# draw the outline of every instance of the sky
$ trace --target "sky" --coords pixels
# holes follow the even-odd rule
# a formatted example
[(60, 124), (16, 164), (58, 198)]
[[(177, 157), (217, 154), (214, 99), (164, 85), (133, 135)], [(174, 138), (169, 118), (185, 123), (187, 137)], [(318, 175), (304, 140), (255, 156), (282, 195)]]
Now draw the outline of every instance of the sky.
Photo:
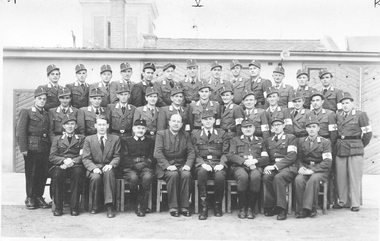
[[(345, 36), (367, 36), (380, 35), (380, 6), (374, 7), (374, 0), (234, 0), (201, 0), (202, 8), (194, 8), (195, 0), (156, 0), (159, 15), (155, 22), (156, 27), (155, 32), (158, 38), (222, 38), (231, 39), (235, 38), (246, 39), (320, 39), (325, 35), (330, 35), (340, 47), (344, 47)], [(48, 47), (73, 47), (71, 30), (76, 36), (77, 47), (82, 47), (82, 7), (78, 0), (15, 0), (0, 0), (0, 18), (3, 30), (1, 40), (3, 46)]]

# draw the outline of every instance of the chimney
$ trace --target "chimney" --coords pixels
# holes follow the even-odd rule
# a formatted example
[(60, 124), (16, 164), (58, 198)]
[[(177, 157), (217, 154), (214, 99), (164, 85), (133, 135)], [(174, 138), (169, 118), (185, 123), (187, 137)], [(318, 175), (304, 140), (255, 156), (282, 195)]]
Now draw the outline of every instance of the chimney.
[(144, 42), (143, 40), (144, 45), (143, 43), (143, 48), (150, 49), (148, 48), (152, 49), (156, 49), (157, 47), (157, 41), (158, 39), (156, 35), (152, 34), (144, 34), (143, 37)]
[(110, 36), (108, 31), (107, 34), (110, 39), (110, 48), (125, 48), (125, 0), (110, 0), (111, 4), (111, 14), (110, 31)]

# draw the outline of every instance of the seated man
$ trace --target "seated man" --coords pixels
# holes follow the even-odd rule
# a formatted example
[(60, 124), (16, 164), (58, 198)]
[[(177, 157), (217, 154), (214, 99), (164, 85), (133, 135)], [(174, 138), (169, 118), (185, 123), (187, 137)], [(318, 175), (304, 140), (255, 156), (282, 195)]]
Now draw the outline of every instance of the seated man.
[(120, 141), (119, 136), (107, 134), (107, 130), (109, 126), (107, 118), (103, 115), (99, 115), (96, 120), (95, 127), (97, 131), (97, 134), (89, 136), (85, 139), (82, 158), (84, 166), (88, 170), (86, 175), (90, 180), (90, 189), (89, 193), (90, 197), (90, 202), (91, 214), (95, 214), (99, 212), (100, 202), (101, 199), (100, 195), (104, 190), (104, 203), (107, 209), (107, 217), (111, 218), (115, 217), (114, 209), (116, 189), (115, 168), (119, 165), (120, 159)]
[(267, 140), (266, 143), (270, 159), (269, 165), (265, 167), (264, 171), (263, 182), (266, 188), (266, 193), (264, 199), (264, 212), (265, 216), (274, 216), (278, 213), (277, 220), (285, 220), (287, 216), (286, 187), (289, 183), (292, 183), (297, 174), (296, 160), (297, 154), (296, 139), (294, 135), (284, 133), (284, 119), (274, 119), (271, 123), (275, 136)]
[(75, 135), (76, 123), (76, 118), (68, 115), (63, 117), (62, 124), (65, 134), (57, 136), (55, 136), (52, 145), (50, 155), (50, 162), (54, 165), (50, 170), (52, 179), (51, 186), (52, 194), (55, 205), (55, 209), (53, 212), (53, 216), (60, 216), (63, 214), (64, 194), (64, 188), (65, 178), (70, 178), (70, 188), (71, 192), (70, 203), (71, 216), (75, 216), (79, 215), (79, 199), (83, 184), (83, 180), (84, 176), (82, 162), (82, 150), (85, 137), (82, 135)]
[[(232, 163), (231, 170), (233, 176), (237, 182), (239, 209), (238, 217), (242, 219), (246, 218), (251, 219), (255, 218), (253, 211), (259, 197), (261, 182), (261, 176), (263, 169), (263, 167), (267, 165), (269, 160), (268, 154), (262, 138), (254, 136), (255, 129), (253, 121), (249, 119), (246, 119), (242, 122), (241, 127), (243, 134), (242, 136), (236, 136), (231, 140), (229, 152), (227, 156), (229, 162)], [(247, 191), (248, 193), (248, 201), (247, 198)]]
[[(297, 218), (313, 217), (317, 215), (315, 204), (315, 201), (318, 196), (319, 185), (320, 181), (327, 181), (332, 163), (331, 144), (329, 140), (318, 135), (319, 127), (319, 121), (315, 118), (308, 118), (306, 124), (306, 130), (308, 133), (308, 137), (303, 137), (298, 140), (298, 153), (297, 160), (299, 169), (298, 174), (295, 180), (296, 194), (296, 200), (298, 209), (295, 216)], [(302, 211), (298, 210), (302, 208)]]
[(123, 179), (128, 180), (132, 198), (135, 200), (138, 192), (138, 203), (136, 211), (137, 216), (144, 217), (146, 212), (150, 186), (154, 176), (153, 169), (156, 163), (153, 157), (154, 145), (154, 141), (150, 138), (145, 138), (146, 126), (146, 121), (142, 119), (134, 121), (133, 129), (134, 137), (128, 137), (125, 142), (125, 150), (122, 156)]
[(224, 130), (214, 128), (215, 121), (214, 112), (211, 110), (204, 110), (201, 114), (203, 130), (194, 130), (192, 134), (193, 138), (193, 142), (196, 152), (196, 163), (195, 161), (196, 170), (195, 170), (198, 180), (198, 185), (201, 201), (201, 210), (199, 216), (199, 220), (204, 220), (208, 218), (207, 189), (207, 181), (209, 178), (215, 181), (214, 201), (215, 205), (214, 214), (217, 218), (222, 216), (222, 202), (224, 194), (227, 167), (226, 162), (227, 160), (225, 155), (228, 151), (229, 143), (228, 139)]
[(191, 184), (191, 174), (190, 170), (193, 165), (195, 157), (195, 152), (191, 140), (190, 135), (182, 130), (181, 131), (182, 124), (182, 118), (178, 113), (171, 116), (169, 123), (169, 129), (158, 131), (157, 133), (155, 145), (154, 156), (157, 160), (158, 163), (157, 168), (157, 178), (164, 178), (167, 184), (167, 188), (169, 204), (169, 210), (172, 217), (179, 217), (180, 211), (182, 215), (189, 217), (191, 214), (189, 210), (189, 200)]

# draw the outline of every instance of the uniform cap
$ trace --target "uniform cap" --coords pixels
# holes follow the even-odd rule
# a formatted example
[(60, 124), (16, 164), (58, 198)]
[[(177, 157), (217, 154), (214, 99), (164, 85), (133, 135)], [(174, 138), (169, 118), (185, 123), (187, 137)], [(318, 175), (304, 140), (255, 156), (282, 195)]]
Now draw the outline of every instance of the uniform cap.
[(243, 67), (238, 60), (232, 60), (230, 63), (230, 69), (232, 69), (236, 66), (240, 66)]
[(296, 93), (293, 99), (292, 100), (293, 102), (298, 99), (303, 99), (304, 101), (304, 97), (302, 93), (300, 92), (296, 92)]
[(61, 88), (58, 90), (58, 98), (65, 96), (70, 96), (71, 94), (71, 93), (70, 89), (69, 89), (65, 87)]
[(165, 64), (163, 67), (163, 71), (164, 71), (169, 68), (172, 67), (175, 71), (176, 67), (173, 63), (168, 62), (170, 63)]
[(242, 127), (251, 126), (255, 125), (254, 124), (253, 120), (252, 120), (248, 118), (247, 118), (243, 120), (241, 124)]
[(339, 101), (341, 102), (346, 99), (351, 99), (349, 100), (354, 101), (353, 97), (352, 96), (349, 92), (345, 92), (341, 95), (343, 95), (342, 99)]
[(212, 70), (217, 67), (223, 68), (222, 67), (218, 62), (219, 61), (213, 61), (211, 64), (211, 69), (209, 70)]
[(201, 113), (201, 117), (202, 119), (210, 117), (215, 117), (213, 110), (209, 109), (205, 109), (207, 110), (203, 110)]
[(330, 71), (327, 69), (321, 69), (319, 72), (319, 77), (320, 79), (323, 75), (328, 74), (332, 75), (331, 71)]
[(307, 119), (306, 117), (306, 122), (305, 127), (309, 126), (307, 125), (315, 124), (319, 125), (319, 122), (317, 118), (315, 117), (308, 117)]
[(246, 89), (244, 90), (243, 101), (247, 96), (252, 95), (256, 97), (253, 91), (249, 90), (250, 89)]
[(147, 125), (145, 120), (143, 119), (138, 119), (134, 121), (133, 126), (145, 126), (146, 128)]
[(76, 120), (75, 116), (69, 115), (64, 115), (63, 119), (62, 120), (62, 125), (66, 124), (68, 122), (73, 121), (77, 122), (77, 118)]
[(179, 86), (174, 86), (176, 87), (172, 88), (171, 92), (171, 96), (173, 96), (179, 93), (182, 93), (183, 95), (183, 89)]
[(316, 90), (313, 90), (313, 91), (310, 97), (310, 102), (314, 96), (321, 96), (322, 100), (325, 99), (324, 95), (320, 92)]
[(153, 87), (147, 87), (145, 96), (148, 96), (154, 94), (158, 94), (158, 91)]
[(272, 94), (276, 93), (279, 94), (279, 90), (278, 89), (274, 87), (271, 87), (268, 89), (267, 96), (268, 97)]
[(253, 60), (249, 63), (248, 67), (252, 65), (257, 67), (257, 68), (261, 69), (261, 63), (257, 60)]
[(298, 72), (296, 74), (297, 78), (301, 75), (307, 75), (309, 78), (309, 76), (308, 72), (304, 69), (300, 69), (296, 71)]
[(221, 90), (220, 95), (222, 95), (227, 92), (231, 92), (232, 95), (234, 93), (232, 89), (229, 87), (227, 87), (223, 86), (222, 91)]
[(34, 95), (36, 97), (40, 96), (41, 95), (45, 95), (43, 94), (47, 95), (47, 93), (44, 88), (40, 87), (36, 89)]
[(188, 60), (187, 61), (187, 68), (194, 67), (198, 67), (197, 61), (194, 59), (190, 59)]
[(77, 73), (82, 70), (86, 70), (87, 72), (87, 70), (83, 64), (78, 64), (77, 66), (76, 64), (75, 71)]
[(211, 88), (207, 82), (201, 82), (199, 88), (199, 92), (201, 89), (208, 88), (209, 88), (210, 92), (211, 90)]
[(47, 66), (47, 75), (49, 75), (52, 71), (57, 70), (59, 71), (60, 69), (54, 64), (50, 64), (52, 65)]
[(284, 124), (284, 119), (276, 116), (272, 121), (271, 119), (271, 124), (272, 126), (274, 122), (282, 122), (280, 123)]
[(285, 75), (285, 70), (280, 63), (273, 71), (273, 73), (279, 73)]
[(145, 63), (143, 67), (143, 71), (146, 69), (153, 69), (151, 70), (156, 71), (156, 68), (154, 63), (148, 62), (150, 63)]
[(99, 89), (101, 88), (93, 88), (95, 89), (91, 89), (89, 96), (92, 97), (103, 97), (104, 95), (104, 93)]
[(125, 92), (130, 92), (130, 90), (127, 84), (121, 83), (122, 84), (118, 84), (117, 89), (116, 93), (117, 91), (117, 95), (118, 94)]
[(101, 68), (100, 74), (101, 74), (106, 71), (110, 71), (112, 74), (112, 70), (110, 65), (102, 65)]
[(124, 62), (120, 64), (120, 71), (124, 71), (130, 69), (132, 70), (132, 68), (128, 62)]

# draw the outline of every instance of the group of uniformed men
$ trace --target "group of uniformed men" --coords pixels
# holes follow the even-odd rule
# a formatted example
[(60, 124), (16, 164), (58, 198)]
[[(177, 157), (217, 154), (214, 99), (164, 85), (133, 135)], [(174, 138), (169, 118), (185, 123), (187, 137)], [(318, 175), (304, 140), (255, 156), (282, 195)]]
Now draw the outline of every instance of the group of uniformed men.
[(230, 67), (233, 77), (230, 81), (221, 78), (222, 66), (215, 60), (211, 65), (211, 77), (205, 80), (198, 77), (198, 63), (192, 59), (187, 61), (188, 76), (182, 81), (176, 81), (174, 77), (176, 66), (170, 62), (163, 67), (164, 81), (152, 83), (156, 66), (152, 63), (147, 63), (143, 66), (141, 82), (135, 84), (130, 81), (133, 72), (129, 63), (120, 63), (121, 80), (111, 82), (112, 70), (109, 65), (102, 65), (100, 72), (101, 81), (90, 85), (86, 82), (87, 70), (82, 63), (75, 67), (77, 81), (64, 87), (59, 85), (60, 69), (52, 64), (47, 67), (48, 84), (39, 86), (35, 91), (34, 105), (30, 108), (21, 110), (17, 126), (17, 141), (25, 160), (26, 194), (25, 206), (30, 209), (51, 207), (42, 198), (47, 177), (51, 175), (51, 195), (55, 205), (54, 216), (62, 216), (65, 178), (70, 178), (71, 195), (69, 204), (72, 217), (79, 214), (79, 198), (85, 178), (89, 179), (90, 209), (92, 214), (98, 213), (104, 205), (109, 219), (115, 216), (116, 177), (120, 176), (128, 182), (138, 216), (145, 216), (150, 186), (155, 178), (164, 179), (167, 183), (169, 211), (171, 216), (190, 216), (189, 200), (193, 175), (198, 181), (200, 204), (199, 220), (205, 220), (208, 216), (207, 180), (214, 179), (214, 216), (222, 216), (222, 202), (227, 178), (233, 178), (237, 182), (239, 218), (255, 218), (253, 210), (259, 198), (262, 181), (266, 190), (264, 200), (264, 214), (282, 220), (287, 219), (286, 186), (294, 181), (296, 192), (296, 218), (312, 217), (316, 215), (316, 200), (320, 182), (329, 180), (331, 167), (336, 181), (336, 201), (332, 208), (349, 208), (353, 211), (359, 211), (364, 148), (370, 141), (372, 133), (366, 112), (353, 109), (354, 101), (351, 95), (332, 86), (332, 73), (323, 68), (318, 75), (324, 87), (319, 91), (308, 85), (309, 76), (307, 70), (299, 69), (296, 74), (299, 85), (296, 89), (284, 83), (285, 71), (281, 64), (273, 70), (273, 82), (260, 76), (261, 64), (256, 59), (248, 64), (250, 79), (241, 77), (242, 64), (237, 60), (231, 60)]

